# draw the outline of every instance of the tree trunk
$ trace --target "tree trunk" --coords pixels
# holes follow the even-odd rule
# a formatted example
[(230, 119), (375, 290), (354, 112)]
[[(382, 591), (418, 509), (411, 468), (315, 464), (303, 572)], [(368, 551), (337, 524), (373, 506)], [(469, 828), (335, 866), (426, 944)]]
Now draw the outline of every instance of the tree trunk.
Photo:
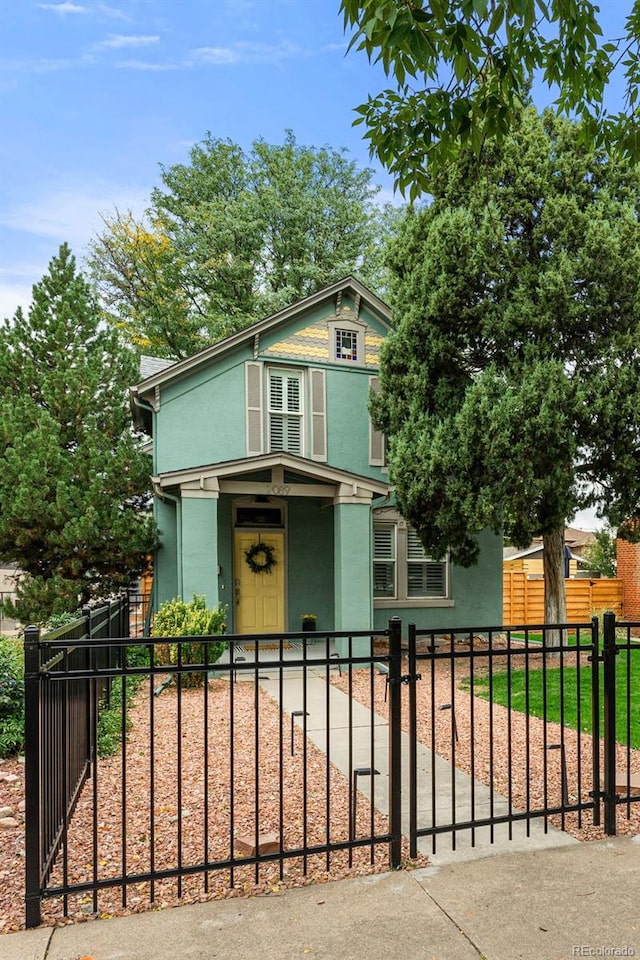
[[(566, 623), (566, 595), (564, 573), (564, 526), (548, 534), (543, 535), (543, 561), (545, 596), (544, 620), (546, 624)], [(547, 632), (546, 636), (547, 646), (557, 646), (561, 645), (563, 631), (552, 630)]]

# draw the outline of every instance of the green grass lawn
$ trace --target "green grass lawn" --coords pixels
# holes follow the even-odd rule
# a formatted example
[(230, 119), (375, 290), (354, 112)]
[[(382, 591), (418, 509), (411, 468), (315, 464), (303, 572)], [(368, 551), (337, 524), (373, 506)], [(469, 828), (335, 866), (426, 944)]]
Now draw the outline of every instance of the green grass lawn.
[[(561, 700), (565, 726), (578, 729), (578, 687), (580, 707), (580, 729), (588, 734), (592, 732), (591, 697), (591, 667), (565, 667), (562, 676), (556, 661), (545, 669), (530, 670), (528, 676), (528, 696), (525, 670), (511, 670), (510, 677), (506, 671), (493, 674), (492, 702), (508, 706), (509, 678), (511, 689), (511, 709), (556, 722), (561, 722)], [(616, 661), (616, 741), (626, 745), (628, 741), (627, 725), (630, 721), (630, 746), (640, 749), (640, 654), (631, 652), (629, 683), (631, 694), (628, 718), (627, 713), (627, 679), (626, 656), (623, 650)], [(490, 698), (488, 677), (477, 677), (474, 681), (474, 694), (485, 699)], [(600, 664), (600, 708), (602, 716), (603, 692), (603, 670)], [(546, 694), (546, 715), (543, 707)], [(601, 718), (600, 736), (603, 731)]]

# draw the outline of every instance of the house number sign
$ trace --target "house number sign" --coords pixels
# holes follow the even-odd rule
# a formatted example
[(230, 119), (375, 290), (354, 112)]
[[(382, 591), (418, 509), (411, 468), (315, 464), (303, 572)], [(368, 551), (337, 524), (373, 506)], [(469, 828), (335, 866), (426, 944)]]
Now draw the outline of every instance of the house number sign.
[(273, 495), (280, 496), (287, 496), (290, 492), (290, 486), (285, 484), (279, 484), (277, 483), (267, 488), (267, 492)]

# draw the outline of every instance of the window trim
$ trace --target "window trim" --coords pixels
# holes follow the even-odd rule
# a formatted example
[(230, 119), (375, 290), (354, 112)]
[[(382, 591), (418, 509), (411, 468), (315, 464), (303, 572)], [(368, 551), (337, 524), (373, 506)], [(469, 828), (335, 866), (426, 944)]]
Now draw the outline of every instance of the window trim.
[[(365, 339), (366, 325), (360, 321), (341, 316), (328, 321), (329, 337), (329, 353), (330, 361), (341, 366), (346, 366), (354, 368), (366, 366), (365, 350), (366, 348)], [(336, 341), (336, 335), (339, 330), (354, 332), (356, 336), (356, 344), (357, 360), (352, 360), (337, 356)]]
[[(387, 515), (377, 518), (374, 513), (373, 528), (385, 526), (395, 527), (395, 593), (393, 597), (373, 596), (374, 609), (388, 608), (399, 609), (438, 607), (453, 607), (454, 603), (451, 593), (451, 567), (449, 557), (442, 561), (436, 561), (426, 556), (426, 562), (440, 563), (444, 564), (445, 584), (445, 595), (441, 597), (409, 597), (408, 592), (408, 536), (409, 528), (405, 520), (397, 514)], [(376, 561), (374, 545), (375, 541), (372, 534), (372, 595), (374, 586), (373, 568)]]
[[(309, 415), (306, 410), (305, 395), (307, 387), (305, 374), (303, 368), (284, 367), (274, 365), (266, 367), (265, 388), (265, 425), (266, 453), (282, 451), (302, 457), (306, 456), (307, 441), (306, 434)], [(293, 375), (299, 384), (299, 412), (292, 412), (284, 409), (284, 397), (282, 411), (271, 410), (271, 384), (273, 375), (280, 375), (284, 381), (287, 376)], [(300, 451), (292, 451), (285, 447), (272, 448), (272, 415), (282, 415), (283, 425), (289, 417), (296, 417), (299, 423)], [(285, 431), (283, 426), (283, 439)]]

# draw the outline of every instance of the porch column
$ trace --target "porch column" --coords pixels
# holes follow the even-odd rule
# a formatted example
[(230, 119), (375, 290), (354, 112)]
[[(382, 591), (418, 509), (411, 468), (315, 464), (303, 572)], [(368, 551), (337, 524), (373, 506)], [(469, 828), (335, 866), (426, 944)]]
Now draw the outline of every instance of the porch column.
[[(371, 497), (343, 493), (334, 499), (334, 584), (335, 630), (369, 630), (373, 627), (372, 609), (371, 524)], [(353, 653), (361, 655), (369, 651), (369, 641), (353, 642)], [(338, 653), (345, 654), (349, 651), (347, 640), (337, 640)]]
[(190, 601), (194, 594), (204, 595), (208, 607), (214, 607), (219, 601), (218, 581), (218, 492), (209, 490), (195, 490), (182, 488), (181, 515), (182, 520), (181, 541), (182, 575), (182, 596), (185, 601)]

